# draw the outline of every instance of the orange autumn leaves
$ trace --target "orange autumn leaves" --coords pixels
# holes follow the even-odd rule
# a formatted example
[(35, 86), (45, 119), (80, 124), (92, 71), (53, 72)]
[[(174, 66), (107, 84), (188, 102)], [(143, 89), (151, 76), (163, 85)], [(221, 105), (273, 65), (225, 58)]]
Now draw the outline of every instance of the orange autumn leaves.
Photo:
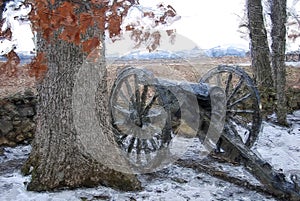
[[(38, 1), (35, 5), (35, 14), (31, 18), (35, 29), (43, 34), (44, 39), (50, 41), (56, 31), (60, 30), (59, 38), (65, 41), (78, 45), (82, 45), (82, 47), (87, 47), (87, 46), (92, 48), (90, 40), (84, 41), (82, 40), (82, 36), (85, 34), (89, 27), (98, 26), (98, 28), (103, 30), (104, 25), (105, 21), (104, 16), (104, 9), (100, 12), (103, 12), (101, 16), (96, 14), (100, 11), (92, 12), (95, 10), (89, 10), (89, 12), (85, 12), (77, 14), (75, 10), (79, 8), (80, 4), (72, 3), (68, 1), (62, 2), (57, 6), (55, 0), (51, 0), (51, 6), (49, 4), (46, 0), (41, 0), (43, 1)], [(83, 48), (83, 51), (89, 52), (88, 48)], [(100, 44), (98, 43), (91, 43), (94, 44)], [(51, 9), (51, 7), (56, 7), (54, 8)]]
[[(89, 53), (90, 50), (85, 47), (91, 47), (91, 43), (97, 45), (94, 39), (83, 40), (82, 37), (87, 32), (88, 28), (96, 26), (101, 31), (107, 29), (111, 37), (119, 35), (121, 31), (120, 27), (124, 16), (126, 16), (127, 12), (131, 5), (135, 2), (131, 0), (129, 5), (124, 3), (126, 1), (115, 1), (111, 6), (108, 0), (93, 0), (89, 3), (80, 0), (76, 1), (63, 1), (51, 0), (51, 4), (46, 0), (40, 0), (35, 2), (35, 12), (31, 19), (36, 30), (42, 33), (45, 39), (50, 40), (57, 29), (61, 31), (59, 38), (65, 41), (78, 45), (82, 45), (84, 52)], [(85, 7), (86, 12), (79, 12), (80, 8)], [(121, 7), (123, 12), (119, 13)], [(110, 14), (106, 15), (108, 11)]]
[[(31, 20), (34, 26), (35, 31), (40, 32), (46, 41), (50, 42), (55, 33), (59, 33), (58, 38), (81, 47), (82, 51), (88, 54), (98, 46), (100, 45), (99, 37), (84, 37), (90, 27), (96, 27), (103, 32), (107, 28), (111, 36), (119, 35), (121, 30), (120, 27), (122, 22), (122, 18), (129, 8), (129, 6), (122, 5), (122, 1), (116, 2), (109, 6), (109, 1), (105, 0), (93, 0), (90, 2), (86, 3), (80, 0), (76, 1), (38, 0), (40, 1), (31, 1), (34, 5), (34, 10), (31, 16)], [(42, 78), (47, 70), (46, 61), (46, 55), (40, 51), (31, 65), (31, 75), (35, 76), (38, 79)], [(125, 12), (121, 14), (117, 13), (119, 7), (123, 6)], [(111, 15), (107, 16), (106, 12), (110, 11)], [(80, 9), (85, 11), (80, 11)]]

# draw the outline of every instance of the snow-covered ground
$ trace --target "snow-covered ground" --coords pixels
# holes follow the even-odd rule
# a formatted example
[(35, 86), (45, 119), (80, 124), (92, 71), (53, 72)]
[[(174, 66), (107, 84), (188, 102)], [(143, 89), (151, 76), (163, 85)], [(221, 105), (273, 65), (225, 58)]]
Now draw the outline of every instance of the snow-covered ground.
[[(3, 164), (10, 165), (12, 161), (23, 160), (27, 157), (31, 150), (31, 146), (20, 146), (15, 148), (5, 148), (4, 155), (0, 156), (0, 200), (12, 200), (16, 201), (33, 200), (53, 200), (57, 201), (70, 200), (131, 200), (172, 200), (176, 201), (189, 200), (207, 201), (211, 200), (231, 200), (250, 201), (263, 200), (270, 201), (275, 199), (271, 197), (233, 184), (213, 177), (194, 168), (189, 168), (178, 164), (174, 164), (160, 171), (153, 173), (139, 176), (145, 189), (139, 192), (122, 192), (109, 188), (100, 186), (95, 188), (59, 191), (54, 193), (45, 192), (43, 193), (30, 192), (26, 191), (26, 184), (30, 181), (30, 177), (25, 177), (21, 175), (19, 169), (11, 171), (3, 170)], [(257, 152), (277, 169), (282, 169), (286, 175), (293, 174), (300, 174), (300, 109), (287, 117), (291, 126), (288, 128), (281, 127), (270, 122), (275, 122), (275, 116), (270, 117), (272, 121), (263, 123), (263, 129), (257, 142), (252, 149)], [(223, 165), (222, 170), (230, 172), (234, 176), (245, 179), (254, 185), (259, 185), (258, 181), (248, 173), (241, 167)], [(193, 146), (184, 157), (189, 158), (197, 159), (197, 145)]]
[[(263, 123), (264, 129), (254, 149), (258, 151), (262, 157), (272, 164), (276, 169), (282, 169), (284, 173), (293, 173), (291, 174), (298, 173), (300, 176), (300, 110), (293, 112), (293, 115), (289, 115), (288, 119), (291, 124), (291, 128), (285, 128), (269, 123)], [(274, 116), (271, 117), (274, 119)]]

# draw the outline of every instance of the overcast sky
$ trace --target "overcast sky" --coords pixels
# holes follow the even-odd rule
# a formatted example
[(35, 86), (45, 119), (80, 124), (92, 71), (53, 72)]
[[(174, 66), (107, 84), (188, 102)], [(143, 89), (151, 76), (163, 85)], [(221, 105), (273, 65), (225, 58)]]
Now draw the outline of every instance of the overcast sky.
[[(240, 20), (239, 16), (243, 15), (243, 11), (245, 0), (203, 0), (140, 0), (140, 2), (143, 6), (156, 7), (156, 5), (162, 2), (166, 5), (171, 5), (181, 17), (181, 19), (175, 22), (172, 27), (176, 29), (179, 35), (187, 38), (179, 40), (179, 46), (189, 43), (192, 48), (196, 45), (202, 49), (206, 49), (221, 45), (231, 45), (240, 46), (244, 48), (248, 48), (248, 41), (241, 39), (240, 35), (237, 31)], [(26, 31), (18, 31), (20, 34), (20, 39), (23, 43), (19, 45), (19, 49), (23, 52), (27, 48), (31, 50), (33, 43), (29, 41), (27, 36), (27, 41), (23, 41)], [(112, 44), (118, 48), (120, 48), (120, 44)], [(124, 43), (123, 47), (127, 45)]]
[[(169, 39), (167, 36), (161, 40), (160, 49), (170, 51), (186, 50), (194, 48), (196, 46), (201, 49), (207, 49), (219, 46), (233, 45), (237, 47), (241, 47), (245, 49), (249, 49), (249, 42), (241, 37), (240, 33), (237, 32), (240, 21), (240, 17), (243, 16), (243, 12), (245, 0), (198, 0), (138, 0), (142, 6), (155, 8), (159, 3), (163, 2), (164, 5), (171, 5), (176, 11), (181, 18), (167, 29), (176, 29), (177, 37), (176, 35), (175, 45), (170, 46)], [(122, 36), (127, 39), (113, 43), (107, 43), (106, 47), (108, 54), (127, 54), (132, 51), (133, 43), (129, 36)]]
[[(175, 28), (180, 36), (186, 37), (186, 39), (191, 40), (187, 43), (193, 44), (191, 46), (197, 45), (199, 48), (206, 49), (222, 45), (220, 46), (233, 45), (239, 47), (248, 48), (250, 43), (246, 40), (241, 38), (241, 35), (238, 31), (238, 27), (241, 20), (240, 17), (243, 16), (243, 9), (244, 9), (246, 0), (172, 0), (140, 0), (140, 3), (144, 6), (153, 7), (162, 2), (166, 5), (171, 5), (177, 12), (181, 19), (175, 22), (170, 28)], [(21, 51), (32, 50), (34, 43), (27, 38), (33, 37), (24, 29), (30, 29), (27, 23), (24, 27), (16, 27), (18, 33), (21, 37), (17, 37), (20, 42), (18, 49)], [(297, 9), (291, 3), (297, 0), (288, 0), (288, 6)], [(126, 44), (122, 46), (118, 44), (112, 45), (119, 49), (126, 46)], [(300, 5), (297, 4), (297, 8), (300, 13)], [(185, 44), (187, 40), (182, 40)]]
[(165, 5), (171, 4), (177, 12), (182, 18), (173, 25), (176, 27), (178, 33), (193, 40), (199, 47), (205, 49), (221, 45), (233, 44), (247, 48), (248, 46), (248, 41), (241, 39), (240, 35), (237, 31), (240, 20), (238, 16), (242, 16), (245, 3), (245, 0), (197, 0), (140, 0), (140, 4), (148, 6), (154, 6), (160, 2), (164, 2)]

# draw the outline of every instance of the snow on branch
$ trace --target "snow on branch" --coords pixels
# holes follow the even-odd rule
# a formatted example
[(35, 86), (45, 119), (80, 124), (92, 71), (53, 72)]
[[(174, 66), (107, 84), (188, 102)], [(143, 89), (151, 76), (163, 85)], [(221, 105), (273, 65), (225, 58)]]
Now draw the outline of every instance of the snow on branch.
[(135, 43), (135, 49), (143, 45), (150, 51), (155, 50), (160, 44), (161, 36), (160, 31), (165, 30), (168, 36), (173, 40), (175, 35), (175, 30), (170, 30), (170, 26), (176, 21), (180, 19), (180, 17), (176, 12), (174, 8), (170, 5), (166, 6), (163, 4), (159, 4), (154, 8), (146, 7), (139, 5), (135, 5), (131, 7), (128, 11), (128, 13), (121, 26), (122, 33), (129, 31), (131, 32), (131, 38)]
[[(24, 4), (24, 0), (15, 0), (13, 1), (8, 1), (5, 3), (2, 15), (1, 37), (2, 37), (0, 40), (1, 44), (0, 49), (0, 55), (5, 55), (20, 45), (18, 42), (19, 38), (18, 34), (22, 33), (23, 37), (22, 39), (25, 40), (27, 39), (32, 40), (33, 38), (33, 34), (31, 33), (22, 32), (23, 27), (22, 25), (28, 24), (26, 25), (30, 27), (30, 22), (28, 18), (29, 13), (31, 12), (32, 8), (30, 4)], [(7, 32), (9, 32), (12, 34), (7, 34)]]

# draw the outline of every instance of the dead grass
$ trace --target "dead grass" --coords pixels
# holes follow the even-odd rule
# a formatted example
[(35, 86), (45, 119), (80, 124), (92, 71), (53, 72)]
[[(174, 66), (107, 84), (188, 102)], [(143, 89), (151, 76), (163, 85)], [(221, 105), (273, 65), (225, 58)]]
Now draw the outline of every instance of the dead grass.
[(27, 66), (18, 66), (15, 72), (11, 75), (10, 75), (4, 71), (6, 70), (0, 68), (0, 98), (9, 96), (10, 95), (18, 93), (24, 93), (26, 89), (30, 89), (34, 91), (35, 91), (35, 79), (34, 77), (30, 77), (28, 73)]
[[(198, 82), (201, 77), (211, 69), (221, 64), (236, 65), (250, 63), (250, 58), (228, 57), (223, 57), (221, 58), (198, 58), (186, 60), (165, 60), (161, 59), (151, 60), (122, 61), (107, 62), (108, 76), (108, 85), (110, 89), (116, 77), (118, 69), (130, 66), (135, 67), (142, 67), (150, 70), (157, 76), (166, 78), (174, 80), (184, 80), (194, 82)], [(29, 76), (26, 66), (20, 66), (17, 70), (16, 74), (12, 76), (9, 76), (4, 72), (0, 70), (0, 97), (4, 97), (18, 92), (23, 93), (25, 89), (29, 88), (34, 90), (35, 86), (35, 79)], [(287, 87), (300, 89), (300, 67), (287, 67)], [(251, 74), (251, 68), (247, 65), (243, 67), (247, 72)]]

